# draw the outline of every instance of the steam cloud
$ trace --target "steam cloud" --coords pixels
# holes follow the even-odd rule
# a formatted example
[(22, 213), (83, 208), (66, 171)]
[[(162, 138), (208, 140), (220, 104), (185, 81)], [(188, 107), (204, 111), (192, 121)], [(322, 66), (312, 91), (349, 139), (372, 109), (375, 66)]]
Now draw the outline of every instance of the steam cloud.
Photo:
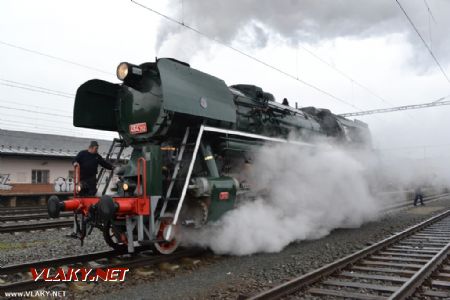
[[(407, 34), (409, 42), (417, 48), (416, 55), (416, 62), (420, 63), (424, 59), (429, 65), (429, 58), (420, 40), (395, 2), (391, 0), (344, 0), (324, 1), (312, 0), (290, 1), (255, 0), (235, 1), (204, 0), (188, 1), (172, 0), (169, 5), (171, 9), (176, 11), (176, 17), (191, 26), (226, 43), (245, 40), (245, 44), (255, 48), (265, 47), (270, 36), (279, 36), (294, 45), (305, 43), (312, 44), (341, 37), (356, 38), (364, 38), (398, 33)], [(434, 51), (443, 61), (448, 62), (450, 49), (448, 30), (450, 23), (447, 13), (450, 9), (450, 1), (413, 0), (415, 1), (400, 1), (422, 35), (432, 47)], [(186, 51), (186, 46), (192, 38), (186, 30), (177, 25), (162, 21), (159, 31), (156, 48), (158, 49), (167, 42), (175, 49)], [(197, 44), (199, 39), (195, 39), (196, 50), (201, 47), (206, 48), (208, 44)], [(432, 14), (429, 14), (427, 4), (430, 8)]]
[(209, 247), (217, 253), (225, 253), (239, 255), (246, 255), (258, 252), (278, 252), (293, 241), (319, 238), (325, 236), (334, 228), (357, 227), (363, 223), (376, 217), (378, 210), (376, 202), (369, 193), (364, 165), (342, 150), (323, 145), (313, 149), (303, 149), (291, 144), (264, 147), (257, 156), (252, 166), (251, 179), (256, 190), (267, 190), (267, 195), (252, 201), (243, 201), (237, 209), (230, 211), (214, 224), (209, 225), (200, 231), (193, 231), (185, 235), (185, 243)]

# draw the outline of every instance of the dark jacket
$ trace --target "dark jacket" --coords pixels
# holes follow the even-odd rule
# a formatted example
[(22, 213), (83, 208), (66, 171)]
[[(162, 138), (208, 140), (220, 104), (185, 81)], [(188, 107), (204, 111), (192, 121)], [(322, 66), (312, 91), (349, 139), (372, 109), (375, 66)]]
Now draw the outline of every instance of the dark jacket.
[(88, 150), (81, 150), (77, 155), (73, 161), (73, 163), (77, 162), (80, 166), (80, 180), (92, 180), (96, 178), (99, 163), (103, 167), (107, 169), (112, 170), (113, 169), (113, 165), (106, 161), (97, 153), (94, 154), (89, 152)]

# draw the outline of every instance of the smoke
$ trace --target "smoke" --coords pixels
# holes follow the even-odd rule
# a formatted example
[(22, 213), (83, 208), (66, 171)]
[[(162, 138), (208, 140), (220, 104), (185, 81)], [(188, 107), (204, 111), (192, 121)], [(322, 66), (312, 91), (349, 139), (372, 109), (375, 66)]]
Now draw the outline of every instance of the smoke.
[(202, 230), (193, 230), (184, 235), (185, 243), (209, 247), (217, 253), (225, 253), (239, 255), (246, 255), (259, 252), (277, 252), (292, 242), (323, 237), (335, 228), (356, 227), (376, 217), (378, 212), (377, 203), (370, 194), (365, 165), (343, 150), (323, 144), (311, 149), (303, 149), (290, 143), (281, 145), (265, 146), (257, 155), (251, 169), (250, 180), (253, 189), (265, 195), (252, 200), (247, 199), (241, 202), (237, 209), (228, 212), (216, 223), (208, 225)]
[(382, 179), (383, 179), (382, 190), (411, 190), (418, 186), (425, 187), (429, 187), (442, 188), (447, 187), (450, 180), (450, 172), (448, 169), (449, 158), (441, 156), (429, 157), (409, 157), (403, 153), (396, 153), (392, 151), (387, 151), (378, 153), (379, 160), (378, 171), (379, 174), (383, 174)]
[[(314, 44), (338, 38), (352, 38), (359, 39), (382, 36), (393, 34), (405, 34), (416, 50), (414, 59), (417, 64), (431, 62), (420, 40), (395, 2), (391, 0), (338, 0), (330, 1), (304, 0), (300, 1), (290, 0), (275, 1), (267, 0), (254, 0), (234, 1), (204, 0), (188, 1), (172, 0), (169, 5), (179, 20), (227, 44), (237, 41), (245, 40), (248, 48), (261, 48), (265, 47), (270, 37), (278, 36), (293, 45), (305, 43)], [(446, 14), (450, 9), (450, 1), (416, 1), (400, 1), (422, 35), (433, 49), (436, 55), (443, 60), (448, 61), (450, 50), (448, 30), (450, 26), (450, 20)], [(160, 26), (156, 46), (158, 50), (168, 41), (172, 47), (175, 40), (179, 47), (173, 49), (184, 49), (185, 44), (192, 40), (186, 38), (186, 30), (180, 26), (163, 21)], [(431, 14), (427, 11), (429, 6)], [(208, 47), (204, 44), (199, 46)]]

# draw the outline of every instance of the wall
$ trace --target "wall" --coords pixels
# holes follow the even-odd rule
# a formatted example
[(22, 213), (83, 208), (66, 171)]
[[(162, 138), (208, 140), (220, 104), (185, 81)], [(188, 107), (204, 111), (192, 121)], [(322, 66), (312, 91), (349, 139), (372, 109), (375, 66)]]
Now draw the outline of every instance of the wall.
[(32, 183), (32, 169), (41, 170), (49, 170), (49, 183), (53, 184), (57, 177), (68, 178), (69, 170), (73, 170), (71, 159), (63, 158), (44, 158), (46, 157), (38, 158), (39, 157), (34, 158), (22, 156), (0, 156), (0, 173), (5, 174), (10, 174), (10, 184), (17, 183)]

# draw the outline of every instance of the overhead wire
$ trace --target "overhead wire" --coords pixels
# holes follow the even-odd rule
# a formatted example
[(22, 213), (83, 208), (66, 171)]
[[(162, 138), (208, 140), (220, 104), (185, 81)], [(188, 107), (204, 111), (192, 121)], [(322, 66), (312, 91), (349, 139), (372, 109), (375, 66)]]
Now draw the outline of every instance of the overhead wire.
[[(73, 136), (85, 136), (88, 132), (83, 132), (84, 129), (74, 127), (73, 129), (65, 127), (58, 127), (56, 128), (51, 126), (39, 125), (25, 122), (17, 123), (11, 126), (11, 122), (15, 122), (16, 121), (8, 120), (0, 118), (0, 124), (10, 127), (10, 129), (6, 129), (4, 126), (2, 129), (7, 130), (16, 130), (19, 128), (30, 128), (38, 130), (44, 130), (49, 132), (49, 134), (54, 133), (60, 133)], [(110, 139), (109, 135), (95, 133), (95, 136)], [(94, 133), (91, 134), (89, 133), (89, 136), (94, 136)]]
[[(15, 127), (18, 125), (27, 125), (37, 127), (41, 127), (45, 129), (69, 131), (71, 132), (75, 131), (78, 133), (85, 131), (95, 130), (94, 129), (82, 128), (75, 127), (71, 121), (53, 120), (37, 118), (33, 117), (27, 118), (27, 121), (32, 121), (36, 120), (59, 124), (56, 128), (50, 125), (49, 126), (42, 124), (25, 122), (21, 121), (19, 122), (13, 119), (6, 119), (3, 117), (11, 117), (15, 118), (20, 117), (24, 117), (14, 114), (6, 114), (2, 113), (0, 117), (0, 121), (7, 122), (13, 122), (8, 125)], [(106, 137), (108, 136), (104, 131), (95, 135)], [(60, 125), (67, 125), (70, 127), (64, 126)]]
[(39, 106), (27, 103), (29, 102), (27, 101), (23, 101), (23, 103), (17, 102), (18, 101), (13, 101), (5, 100), (4, 98), (0, 98), (0, 103), (3, 104), (8, 103), (10, 104), (24, 106), (28, 108), (32, 108), (41, 109), (47, 111), (67, 113), (71, 112), (72, 108), (70, 105), (70, 111), (66, 110), (59, 109), (55, 109), (54, 107), (43, 106)]
[(436, 25), (437, 22), (427, 1), (428, 0), (423, 0), (425, 5), (427, 9), (429, 14)]
[(47, 88), (40, 86), (30, 84), (16, 81), (11, 80), (2, 78), (0, 78), (0, 81), (2, 81), (13, 84), (27, 86), (25, 87), (29, 87), (46, 91), (59, 94), (68, 96), (75, 97), (75, 94), (61, 91), (56, 90)]
[(39, 126), (34, 124), (28, 123), (24, 123), (11, 125), (11, 121), (7, 120), (0, 119), (0, 124), (4, 125), (2, 126), (6, 126), (13, 127), (8, 129), (4, 127), (2, 129), (6, 130), (10, 130), (17, 131), (17, 129), (22, 128), (29, 129), (44, 130), (50, 132), (64, 134), (69, 134), (73, 136), (76, 133), (75, 130), (67, 130), (44, 126)]
[[(184, 23), (184, 20), (181, 22), (153, 9), (142, 4), (134, 0), (130, 0), (135, 4), (144, 8), (168, 20), (195, 32), (200, 35), (249, 58), (290, 78), (296, 80), (305, 85), (336, 100), (354, 108), (359, 109), (358, 107), (337, 96), (286, 72), (281, 69), (240, 50), (204, 33), (199, 30)], [(3, 85), (28, 90), (34, 92), (44, 93), (69, 98), (73, 98), (74, 94), (54, 90), (29, 84), (4, 79), (0, 79), (5, 82), (0, 82)], [(69, 60), (41, 52), (2, 41), (0, 41), (0, 44), (18, 49), (53, 59), (106, 74), (110, 74), (112, 73), (96, 68), (92, 67)], [(300, 46), (303, 50), (307, 52), (323, 63), (330, 67), (340, 74), (367, 91), (380, 100), (389, 104), (386, 100), (378, 95), (370, 89), (357, 81), (339, 69), (333, 66), (311, 51), (304, 47)], [(430, 52), (446, 78), (450, 81), (443, 70), (441, 66), (432, 52), (403, 8), (398, 0), (396, 1), (427, 48)], [(36, 113), (56, 116), (56, 114), (46, 113), (34, 111)], [(431, 11), (425, 0), (424, 1), (431, 15)], [(31, 112), (31, 110), (17, 109), (18, 110)], [(0, 106), (7, 109), (12, 109), (6, 107)], [(71, 116), (62, 116), (66, 118)], [(432, 16), (434, 21), (435, 21), (434, 16)]]
[[(35, 140), (42, 140), (42, 138), (35, 136), (24, 137), (16, 134), (21, 131), (16, 129), (14, 130), (2, 128), (0, 128), (0, 138), (3, 134), (2, 133), (4, 132), (1, 131), (8, 131), (8, 136), (10, 136), (19, 139), (30, 140), (28, 139)], [(33, 132), (31, 133), (36, 133), (37, 135), (42, 134), (48, 134), (52, 135), (52, 133), (53, 131), (49, 132)], [(89, 139), (93, 137), (94, 136), (91, 135), (87, 136), (82, 136), (79, 138)], [(103, 139), (110, 140), (112, 139), (108, 136), (109, 137), (104, 136), (106, 137), (100, 137)], [(63, 135), (66, 136), (67, 132), (63, 132)], [(68, 137), (73, 137), (73, 134), (70, 136)], [(118, 134), (116, 133), (111, 133), (114, 134)], [(43, 130), (48, 130), (46, 129), (45, 129)], [(0, 122), (1, 124), (1, 120)]]
[[(51, 129), (47, 128), (42, 128), (33, 124), (29, 125), (24, 125), (2, 121), (0, 119), (0, 123), (3, 123), (4, 125), (0, 127), (0, 134), (2, 131), (8, 131), (8, 136), (13, 136), (19, 138), (23, 138), (15, 133), (22, 130), (20, 127), (37, 129), (41, 129), (47, 131), (41, 134), (52, 134), (55, 130), (70, 136), (77, 136), (83, 138), (93, 138), (95, 135), (95, 138), (107, 139), (111, 139), (111, 136), (119, 134), (116, 132), (110, 132), (110, 134), (103, 132), (96, 132), (100, 130), (92, 129), (74, 128), (74, 130), (60, 130), (52, 128)], [(35, 137), (30, 137), (30, 139), (38, 140), (41, 138)], [(74, 132), (75, 130), (79, 130), (79, 132)], [(36, 134), (40, 134), (37, 131)], [(9, 127), (7, 128), (3, 126)]]
[(17, 88), (30, 91), (46, 94), (68, 98), (73, 99), (73, 96), (70, 96), (63, 94), (55, 92), (51, 92), (44, 90), (17, 85), (4, 82), (0, 82), (0, 85), (2, 85), (10, 87)]
[(334, 66), (309, 49), (301, 45), (297, 46), (315, 58), (335, 71), (339, 74), (366, 91), (373, 96), (385, 103), (390, 105), (394, 105), (388, 101), (384, 98), (380, 96), (369, 88), (347, 74), (338, 68)]
[[(73, 126), (73, 125), (72, 121), (68, 120), (57, 120), (46, 118), (48, 119), (38, 118), (34, 116), (27, 118), (27, 120), (39, 121), (42, 121), (60, 124)], [(9, 117), (20, 118), (24, 118), (24, 116), (23, 115), (11, 114), (6, 113), (2, 113), (0, 117), (0, 118), (5, 116)]]
[(19, 108), (15, 108), (2, 105), (0, 105), (0, 108), (11, 110), (27, 112), (35, 113), (40, 114), (44, 114), (46, 115), (59, 117), (72, 118), (72, 116), (66, 115), (57, 114), (45, 112), (43, 112), (32, 110)]
[(38, 124), (23, 122), (15, 123), (12, 126), (10, 122), (15, 122), (15, 121), (2, 118), (0, 118), (0, 122), (5, 123), (3, 124), (8, 124), (14, 128), (17, 128), (17, 126), (22, 127), (27, 127), (41, 129), (46, 129), (48, 130), (60, 132), (75, 133), (76, 129), (72, 129), (64, 127), (58, 127), (56, 128), (52, 126), (38, 125)]
[[(312, 88), (347, 105), (360, 109), (347, 101), (332, 94), (309, 83), (280, 69), (242, 51), (234, 47), (228, 45), (215, 38), (209, 36), (197, 29), (185, 24), (183, 18), (181, 22), (176, 20), (153, 9), (143, 5), (141, 3), (132, 0), (132, 2), (165, 18), (199, 34), (245, 56), (279, 72)], [(103, 73), (110, 74), (110, 72), (82, 64), (66, 59), (38, 51), (2, 41), (0, 41), (0, 44), (18, 49), (64, 62)], [(390, 104), (387, 100), (383, 98), (364, 85), (334, 66), (330, 64), (313, 52), (305, 47), (299, 46), (305, 51), (343, 76), (368, 92), (380, 100), (388, 104)], [(32, 88), (35, 88), (45, 90), (51, 94), (54, 95), (66, 94), (72, 96), (73, 94), (66, 93), (32, 85), (1, 79), (2, 80), (31, 87), (28, 90), (36, 92), (46, 93), (42, 91), (37, 91)], [(10, 87), (28, 89), (23, 87), (16, 86), (11, 84), (2, 84)], [(183, 6), (183, 2), (181, 2), (182, 8)]]
[(337, 101), (357, 109), (360, 110), (362, 109), (341, 98), (323, 89), (304, 80), (300, 79), (293, 75), (285, 71), (262, 60), (239, 49), (230, 45), (224, 43), (218, 39), (208, 35), (205, 33), (197, 29), (175, 19), (169, 16), (151, 8), (144, 5), (134, 0), (131, 0), (131, 2), (153, 13), (158, 15), (163, 18), (177, 24), (202, 36), (235, 52), (269, 68), (280, 73), (309, 87)]
[(449, 147), (450, 147), (450, 144), (438, 144), (434, 145), (418, 145), (410, 146), (394, 147), (390, 148), (376, 149), (379, 151), (392, 151), (408, 149), (413, 149), (430, 148)]
[(10, 43), (3, 41), (0, 40), (0, 45), (2, 45), (10, 47), (24, 51), (38, 55), (46, 57), (51, 59), (60, 61), (69, 64), (73, 65), (87, 69), (106, 74), (110, 75), (114, 75), (113, 73), (100, 69), (83, 64), (75, 62), (71, 60), (66, 59), (56, 56), (39, 51), (27, 48)]
[[(23, 119), (23, 115), (17, 115), (5, 113), (0, 114), (0, 121), (5, 125), (15, 129), (9, 129), (12, 130), (17, 129), (17, 127), (25, 127), (37, 129), (42, 129), (47, 131), (58, 132), (62, 132), (65, 134), (69, 134), (74, 135), (74, 133), (83, 135), (86, 134), (86, 131), (94, 130), (94, 129), (71, 127), (60, 127), (62, 126), (55, 127), (43, 125), (39, 124), (20, 121), (2, 118), (5, 116), (22, 117)], [(28, 113), (39, 114), (54, 117), (65, 118), (70, 119), (66, 121), (62, 120), (57, 120), (37, 118), (33, 117), (27, 118), (28, 121), (33, 120), (39, 120), (59, 124), (65, 124), (73, 127), (71, 120), (73, 117), (69, 115), (65, 115), (34, 110), (11, 107), (0, 105), (0, 110), (3, 109)], [(103, 138), (110, 139), (110, 137), (104, 132), (96, 132), (89, 135), (92, 136), (98, 136)]]
[(406, 17), (408, 21), (421, 40), (424, 45), (440, 70), (441, 72), (448, 82), (450, 85), (450, 79), (445, 72), (442, 66), (425, 40), (420, 33), (410, 17), (399, 1), (400, 0), (395, 0), (401, 10)]
[[(60, 130), (67, 130), (72, 131), (79, 130), (81, 129), (74, 126), (70, 123), (63, 123), (65, 124), (69, 124), (72, 126), (70, 127), (61, 126), (62, 122), (57, 122), (61, 125), (56, 127), (55, 127), (51, 125), (47, 124), (48, 125), (42, 124), (31, 123), (24, 121), (17, 122), (16, 120), (5, 119), (2, 114), (2, 116), (0, 116), (0, 121), (9, 122), (14, 122), (12, 126), (19, 125), (26, 125), (42, 127), (46, 127), (51, 129)], [(30, 121), (28, 118), (27, 121)], [(53, 120), (48, 120), (51, 121)]]
[(439, 98), (439, 100), (431, 102), (423, 103), (419, 104), (407, 105), (400, 106), (388, 108), (376, 109), (364, 111), (347, 113), (340, 114), (338, 115), (344, 117), (357, 116), (370, 115), (383, 113), (392, 112), (402, 111), (416, 109), (428, 108), (433, 107), (446, 105), (450, 105), (450, 101), (441, 101), (444, 99), (448, 98), (450, 95), (448, 96)]
[[(32, 85), (27, 83), (18, 82), (10, 80), (4, 79), (0, 79), (1, 80), (0, 84), (8, 87), (17, 88), (33, 92), (35, 92), (68, 98), (72, 99), (76, 96), (70, 93), (54, 90), (39, 86)], [(42, 56), (55, 60), (80, 67), (109, 75), (113, 75), (113, 73), (109, 72), (93, 67), (66, 59), (49, 54), (39, 51), (31, 49), (5, 42), (0, 40), (0, 45), (6, 46), (21, 50), (27, 52)], [(55, 117), (72, 118), (72, 116), (57, 114), (46, 112), (35, 111), (27, 109), (17, 108), (13, 108), (1, 105), (0, 104), (0, 108), (19, 111), (41, 114), (50, 116)], [(27, 123), (31, 126), (24, 125), (25, 123), (21, 125), (30, 128), (49, 130), (42, 126), (43, 125), (38, 126)], [(58, 130), (52, 127), (48, 128), (53, 132), (62, 132), (67, 135), (69, 132), (65, 131)], [(74, 128), (74, 131), (69, 131), (72, 135), (77, 129), (77, 133), (80, 134), (79, 130), (87, 130), (85, 129), (79, 129)], [(7, 123), (1, 122), (6, 125), (10, 126), (12, 125)], [(96, 133), (97, 137), (101, 134)], [(16, 127), (17, 123), (13, 126)]]

